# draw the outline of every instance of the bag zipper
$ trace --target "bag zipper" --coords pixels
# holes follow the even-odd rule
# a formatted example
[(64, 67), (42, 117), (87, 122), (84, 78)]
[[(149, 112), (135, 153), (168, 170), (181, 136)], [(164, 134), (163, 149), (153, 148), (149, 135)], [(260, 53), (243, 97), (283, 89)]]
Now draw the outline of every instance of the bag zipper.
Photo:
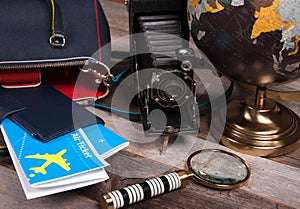
[[(109, 81), (115, 77), (111, 74), (110, 69), (107, 65), (100, 61), (94, 58), (90, 57), (75, 57), (71, 58), (58, 59), (40, 60), (17, 61), (1, 62), (0, 63), (0, 70), (21, 70), (41, 68), (43, 69), (47, 68), (48, 69), (53, 69), (61, 67), (73, 67), (78, 66), (81, 71), (92, 74), (95, 78), (95, 83), (99, 83), (103, 82), (108, 88), (109, 86)], [(102, 66), (107, 71), (104, 73), (99, 72), (94, 68), (93, 70), (93, 66)], [(86, 66), (85, 70), (82, 68)]]
[(41, 68), (49, 68), (64, 67), (81, 66), (91, 63), (89, 62), (96, 63), (100, 61), (90, 57), (75, 57), (73, 58), (56, 59), (42, 60), (34, 60), (22, 61), (18, 61), (0, 62), (0, 70), (24, 69)]

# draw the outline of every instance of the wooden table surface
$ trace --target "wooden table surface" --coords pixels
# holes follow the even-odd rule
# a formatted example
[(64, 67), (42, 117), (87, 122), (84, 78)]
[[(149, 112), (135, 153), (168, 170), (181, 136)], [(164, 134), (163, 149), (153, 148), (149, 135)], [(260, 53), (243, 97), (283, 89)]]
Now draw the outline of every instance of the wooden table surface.
[[(131, 145), (126, 149), (108, 160), (112, 165), (107, 169), (111, 178), (107, 181), (91, 186), (45, 197), (30, 200), (26, 199), (12, 163), (9, 157), (0, 158), (0, 209), (7, 209), (28, 209), (52, 208), (79, 209), (87, 209), (100, 208), (97, 200), (103, 193), (129, 185), (133, 183), (141, 182), (152, 176), (182, 168), (186, 168), (185, 161), (188, 155), (196, 150), (211, 147), (215, 148), (228, 149), (207, 138), (208, 122), (208, 116), (201, 117), (200, 125), (201, 130), (199, 136), (183, 136), (178, 143), (174, 142), (164, 155), (160, 153), (161, 139), (140, 143), (134, 141), (139, 134), (128, 130), (128, 126), (133, 125), (129, 121), (98, 109), (88, 108), (89, 110), (102, 117), (106, 121), (105, 125), (130, 141)], [(127, 207), (128, 208), (168, 208), (175, 209), (184, 208), (188, 209), (197, 208), (300, 208), (300, 148), (284, 156), (270, 158), (254, 157), (234, 152), (246, 160), (251, 168), (251, 176), (248, 182), (238, 189), (222, 191), (208, 188), (191, 181), (186, 188), (179, 190)], [(101, 3), (109, 21), (114, 50), (128, 50), (126, 39), (114, 42), (120, 38), (128, 35), (128, 16), (126, 8), (123, 4), (106, 0), (102, 0)], [(239, 98), (249, 93), (236, 87), (231, 99)], [(290, 107), (300, 116), (299, 102), (284, 102)], [(136, 130), (141, 130), (141, 124), (133, 124)], [(294, 81), (294, 86), (300, 89), (298, 85)]]

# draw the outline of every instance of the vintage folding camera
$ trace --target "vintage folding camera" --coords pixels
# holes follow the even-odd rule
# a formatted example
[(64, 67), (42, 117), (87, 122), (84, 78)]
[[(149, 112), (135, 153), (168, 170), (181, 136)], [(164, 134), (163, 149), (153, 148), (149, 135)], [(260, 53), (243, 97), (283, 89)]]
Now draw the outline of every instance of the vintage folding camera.
[(195, 109), (196, 103), (195, 94), (195, 83), (193, 79), (193, 64), (194, 54), (192, 49), (188, 48), (189, 32), (187, 17), (187, 1), (183, 0), (130, 0), (128, 3), (129, 19), (130, 35), (131, 65), (132, 73), (136, 73), (136, 79), (133, 85), (137, 87), (138, 93), (137, 98), (142, 116), (142, 122), (146, 135), (169, 134), (184, 132), (198, 132), (197, 114)]

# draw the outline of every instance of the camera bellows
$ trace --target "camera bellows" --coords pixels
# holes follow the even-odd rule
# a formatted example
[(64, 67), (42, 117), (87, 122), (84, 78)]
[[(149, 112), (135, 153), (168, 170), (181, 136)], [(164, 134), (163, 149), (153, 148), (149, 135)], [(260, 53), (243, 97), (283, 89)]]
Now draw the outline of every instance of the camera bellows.
[(141, 32), (144, 32), (144, 37), (145, 45), (150, 54), (151, 54), (150, 59), (152, 59), (152, 66), (145, 66), (148, 67), (161, 67), (163, 68), (172, 66), (177, 64), (177, 60), (175, 52), (177, 49), (187, 47), (184, 42), (186, 41), (182, 37), (182, 24), (180, 19), (178, 15), (171, 14), (169, 15), (163, 15), (141, 16), (138, 19), (139, 26)]

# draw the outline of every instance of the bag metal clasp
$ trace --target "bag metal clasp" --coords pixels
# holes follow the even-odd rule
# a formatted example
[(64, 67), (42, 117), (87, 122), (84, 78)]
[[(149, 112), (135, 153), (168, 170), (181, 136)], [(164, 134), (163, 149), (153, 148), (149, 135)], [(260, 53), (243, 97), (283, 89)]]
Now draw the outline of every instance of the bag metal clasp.
[(64, 35), (63, 34), (55, 33), (51, 35), (49, 39), (49, 41), (50, 45), (54, 48), (63, 48), (65, 46), (66, 40)]

